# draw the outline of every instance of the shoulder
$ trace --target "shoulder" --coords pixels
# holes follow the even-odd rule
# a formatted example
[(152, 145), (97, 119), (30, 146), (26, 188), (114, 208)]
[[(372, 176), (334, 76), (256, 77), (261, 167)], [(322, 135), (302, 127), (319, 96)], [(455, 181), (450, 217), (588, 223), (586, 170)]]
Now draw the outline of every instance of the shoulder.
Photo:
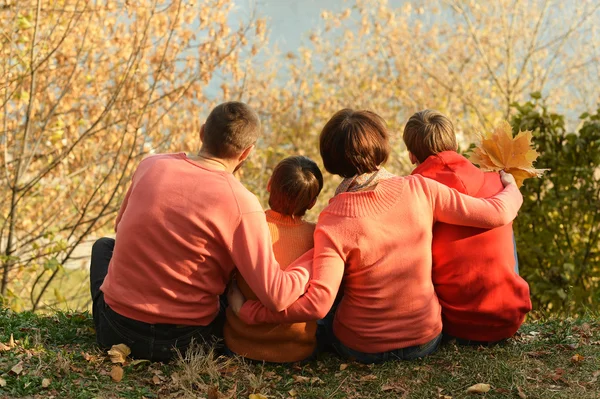
[(231, 192), (238, 206), (240, 213), (243, 214), (257, 212), (265, 213), (257, 197), (251, 192), (237, 179), (233, 175), (229, 174), (225, 178), (231, 190)]
[(503, 184), (502, 184), (500, 176), (498, 172), (484, 172), (484, 182), (482, 186), (476, 196), (478, 197), (485, 198), (493, 196), (501, 192), (504, 188)]
[(152, 154), (145, 157), (140, 163), (152, 163), (162, 161), (173, 160), (173, 161), (177, 160), (177, 161), (185, 159), (185, 154), (183, 153), (164, 153), (162, 154)]

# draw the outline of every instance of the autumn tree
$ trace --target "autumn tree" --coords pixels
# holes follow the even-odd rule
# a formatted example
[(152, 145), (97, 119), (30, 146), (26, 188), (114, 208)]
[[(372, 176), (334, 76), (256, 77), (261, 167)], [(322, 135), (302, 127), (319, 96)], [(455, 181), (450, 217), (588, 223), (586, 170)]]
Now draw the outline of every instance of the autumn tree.
[[(456, 1), (403, 2), (396, 6), (377, 0), (356, 0), (348, 3), (347, 9), (335, 12), (322, 11), (322, 27), (307, 33), (305, 46), (295, 51), (273, 57), (268, 65), (247, 68), (247, 84), (226, 90), (262, 110), (268, 128), (260, 150), (244, 173), (251, 184), (258, 181), (257, 191), (264, 183), (262, 176), (283, 156), (290, 153), (302, 153), (319, 160), (318, 137), (321, 128), (333, 113), (344, 107), (371, 109), (383, 116), (389, 124), (393, 151), (387, 167), (398, 173), (405, 174), (412, 170), (401, 137), (404, 123), (412, 113), (425, 108), (434, 108), (453, 118), (463, 151), (476, 137), (476, 133), (491, 131), (500, 120), (508, 120), (514, 113), (511, 103), (526, 101), (530, 93), (543, 92), (548, 104), (576, 118), (583, 111), (594, 108), (600, 92), (598, 69), (600, 58), (600, 27), (594, 22), (600, 18), (600, 3), (589, 1), (574, 5), (552, 0), (479, 2), (474, 0)], [(322, 208), (332, 194), (337, 180), (328, 178), (319, 203)]]
[(44, 294), (78, 245), (99, 229), (109, 230), (135, 164), (149, 152), (197, 150), (201, 117), (214, 100), (207, 93), (215, 90), (214, 76), (225, 76), (234, 87), (241, 79), (240, 58), (251, 58), (264, 41), (264, 22), (251, 17), (235, 26), (231, 14), (233, 2), (229, 0), (208, 0), (197, 2), (178, 0), (109, 0), (98, 2), (87, 0), (7, 0), (0, 9), (2, 60), (0, 64), (0, 125), (2, 129), (0, 159), (0, 265), (2, 298), (16, 307), (38, 309)]

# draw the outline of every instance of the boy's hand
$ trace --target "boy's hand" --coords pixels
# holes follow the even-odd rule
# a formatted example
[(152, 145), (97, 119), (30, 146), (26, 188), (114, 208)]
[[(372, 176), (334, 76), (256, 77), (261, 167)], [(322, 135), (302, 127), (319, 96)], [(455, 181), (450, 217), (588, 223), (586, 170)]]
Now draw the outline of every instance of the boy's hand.
[(234, 313), (238, 315), (240, 310), (244, 303), (245, 303), (246, 299), (242, 293), (237, 285), (235, 279), (230, 285), (227, 295), (229, 305)]
[(501, 181), (504, 187), (508, 186), (510, 184), (515, 184), (516, 186), (516, 182), (514, 177), (512, 174), (504, 172), (505, 171), (500, 171), (500, 173)]

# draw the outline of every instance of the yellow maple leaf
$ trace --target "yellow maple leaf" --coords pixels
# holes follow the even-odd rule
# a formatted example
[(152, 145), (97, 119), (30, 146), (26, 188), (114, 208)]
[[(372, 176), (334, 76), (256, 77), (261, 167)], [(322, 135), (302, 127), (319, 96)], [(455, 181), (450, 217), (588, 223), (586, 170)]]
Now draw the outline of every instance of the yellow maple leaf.
[(125, 364), (127, 357), (131, 352), (130, 348), (124, 344), (119, 344), (117, 345), (113, 345), (109, 351), (108, 349), (108, 354), (110, 357), (112, 363), (118, 363)]
[(518, 187), (522, 186), (525, 179), (532, 177), (539, 177), (548, 169), (537, 169), (533, 167), (533, 163), (539, 155), (532, 147), (532, 131), (521, 131), (513, 138), (512, 129), (508, 122), (503, 121), (495, 128), (493, 132), (482, 135), (478, 144), (469, 155), (469, 159), (480, 167), (483, 171), (498, 171), (502, 170), (513, 175), (517, 183)]

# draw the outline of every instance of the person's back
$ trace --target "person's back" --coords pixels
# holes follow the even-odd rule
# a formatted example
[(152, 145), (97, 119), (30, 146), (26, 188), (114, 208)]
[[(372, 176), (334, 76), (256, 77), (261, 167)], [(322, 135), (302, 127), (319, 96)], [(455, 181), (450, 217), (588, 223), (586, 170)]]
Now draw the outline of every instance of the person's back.
[[(266, 217), (273, 244), (273, 252), (282, 269), (286, 269), (295, 260), (313, 248), (313, 236), (315, 224), (303, 221), (301, 217), (313, 204), (322, 186), (322, 176), (316, 164), (305, 157), (290, 157), (278, 164), (269, 182), (270, 197), (269, 202), (272, 209), (266, 211)], [(316, 334), (317, 326), (316, 322), (284, 324), (265, 324), (249, 325), (244, 322), (228, 308), (224, 330), (224, 338), (227, 348), (234, 353), (253, 360), (284, 363), (300, 361), (308, 358), (315, 352), (317, 345)], [(247, 300), (254, 300), (258, 299), (242, 276), (237, 276), (237, 284)]]
[[(127, 199), (128, 204), (116, 225), (116, 242), (110, 269), (102, 287), (106, 303), (115, 311), (124, 316), (149, 323), (188, 325), (206, 325), (214, 319), (219, 310), (218, 296), (222, 291), (235, 267), (229, 249), (232, 245), (233, 233), (242, 214), (249, 212), (263, 212), (259, 202), (230, 173), (208, 169), (191, 161), (184, 153), (152, 156), (142, 161), (135, 173), (132, 184), (133, 189)], [(236, 214), (231, 211), (241, 206), (240, 212)], [(210, 221), (205, 215), (211, 215)]]
[[(273, 313), (257, 301), (245, 301), (237, 289), (229, 290), (230, 305), (242, 320), (250, 324), (281, 322), (294, 322), (323, 319), (325, 333), (335, 350), (344, 357), (366, 363), (418, 358), (431, 354), (439, 345), (442, 330), (441, 311), (431, 278), (431, 249), (433, 220), (490, 228), (505, 225), (514, 218), (522, 200), (511, 175), (502, 180), (508, 187), (498, 195), (486, 200), (471, 198), (422, 176), (395, 177), (382, 167), (390, 153), (387, 128), (384, 120), (373, 112), (345, 109), (336, 113), (322, 129), (319, 141), (324, 167), (330, 173), (344, 177), (329, 205), (321, 212), (314, 235), (315, 246), (313, 258), (302, 257), (294, 263), (312, 262), (312, 278), (305, 294), (283, 312)], [(344, 291), (334, 315), (329, 312), (342, 283)]]
[(185, 351), (192, 341), (208, 342), (221, 337), (224, 312), (219, 300), (236, 266), (258, 296), (273, 310), (280, 312), (304, 292), (309, 278), (309, 270), (292, 267), (282, 271), (273, 254), (268, 226), (260, 202), (233, 175), (250, 153), (260, 133), (260, 123), (257, 113), (244, 103), (227, 101), (212, 110), (200, 131), (201, 147), (197, 155), (188, 157), (184, 153), (155, 155), (143, 160), (137, 168), (116, 220), (116, 239), (102, 238), (93, 244), (90, 269), (90, 285), (97, 342), (104, 349), (123, 342), (131, 347), (132, 356), (152, 360), (168, 361), (174, 354), (173, 348)]
[[(453, 225), (437, 222), (433, 229), (432, 256), (433, 261), (432, 278), (442, 309), (443, 330), (446, 335), (468, 341), (485, 342), (495, 342), (512, 336), (523, 322), (526, 313), (531, 310), (528, 285), (515, 271), (515, 259), (512, 224), (488, 230)], [(411, 157), (418, 165), (413, 173), (435, 180), (462, 193), (479, 198), (485, 198), (495, 195), (502, 190), (503, 186), (497, 173), (484, 173), (456, 151), (456, 144), (451, 121), (435, 111), (423, 111), (414, 115), (407, 124), (404, 135)]]

